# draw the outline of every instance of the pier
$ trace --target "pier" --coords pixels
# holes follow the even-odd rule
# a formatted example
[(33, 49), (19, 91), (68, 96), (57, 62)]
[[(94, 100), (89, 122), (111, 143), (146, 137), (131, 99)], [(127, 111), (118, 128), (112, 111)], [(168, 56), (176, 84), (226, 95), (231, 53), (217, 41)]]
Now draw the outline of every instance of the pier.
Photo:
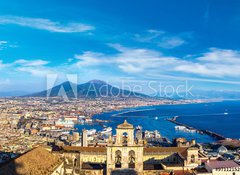
[(197, 129), (195, 128), (180, 122), (179, 122), (175, 120), (179, 117), (172, 117), (174, 118), (166, 119), (169, 121), (177, 125), (183, 126), (187, 128), (188, 129), (193, 129), (200, 133), (206, 134), (217, 139), (218, 140), (224, 140), (227, 138), (225, 137), (224, 136), (214, 132), (207, 130), (203, 130)]

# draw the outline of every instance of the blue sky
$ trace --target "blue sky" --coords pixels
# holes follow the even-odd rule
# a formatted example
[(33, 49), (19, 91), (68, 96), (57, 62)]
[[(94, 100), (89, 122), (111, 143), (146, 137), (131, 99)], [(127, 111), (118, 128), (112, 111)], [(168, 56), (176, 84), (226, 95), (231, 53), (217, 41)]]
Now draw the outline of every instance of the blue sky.
[(24, 0), (1, 0), (0, 5), (0, 71), (1, 75), (0, 80), (1, 84), (0, 91), (22, 90), (27, 91), (37, 91), (46, 87), (46, 75), (58, 73), (60, 77), (66, 74), (79, 74), (79, 83), (94, 79), (99, 79), (107, 81), (112, 84), (118, 84), (121, 80), (130, 85), (138, 84), (145, 85), (150, 80), (162, 82), (166, 85), (170, 84), (177, 85), (187, 80), (197, 89), (238, 90), (240, 83), (240, 1), (236, 0), (186, 0), (182, 1), (176, 0), (165, 1), (161, 0), (133, 0), (129, 1), (115, 0), (96, 1), (92, 0), (85, 1), (77, 0), (53, 0), (49, 1), (45, 0), (38, 1)]

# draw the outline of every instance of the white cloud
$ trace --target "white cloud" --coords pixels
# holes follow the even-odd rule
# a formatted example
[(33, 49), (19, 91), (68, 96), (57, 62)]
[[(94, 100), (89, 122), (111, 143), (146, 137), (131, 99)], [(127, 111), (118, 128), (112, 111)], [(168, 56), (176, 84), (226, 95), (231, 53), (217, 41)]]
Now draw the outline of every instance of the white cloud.
[(180, 79), (182, 78), (191, 80), (215, 82), (220, 82), (224, 83), (229, 81), (234, 82), (239, 81), (240, 71), (240, 52), (235, 50), (230, 50), (214, 48), (210, 48), (207, 52), (203, 53), (198, 56), (190, 56), (185, 59), (171, 56), (167, 56), (160, 52), (155, 50), (139, 48), (131, 48), (116, 44), (108, 44), (117, 51), (112, 54), (99, 53), (88, 51), (81, 54), (76, 54), (71, 62), (53, 67), (48, 66), (49, 61), (38, 59), (32, 60), (20, 59), (10, 63), (4, 63), (0, 59), (0, 69), (3, 70), (8, 69), (8, 72), (22, 72), (29, 73), (34, 76), (43, 76), (54, 73), (70, 73), (68, 72), (76, 73), (83, 72), (90, 73), (87, 71), (92, 70), (99, 71), (104, 74), (104, 71), (109, 71), (106, 69), (116, 69), (117, 72), (124, 75), (148, 79), (146, 78), (161, 77), (171, 78), (175, 77)]
[(19, 59), (21, 60), (17, 60), (13, 63), (15, 64), (19, 64), (25, 66), (41, 66), (45, 65), (49, 63), (48, 61), (37, 59), (39, 60), (31, 60)]
[(240, 51), (222, 49), (212, 48), (207, 52), (202, 55), (202, 56), (198, 57), (193, 61), (189, 61), (184, 64), (179, 65), (175, 67), (175, 70), (178, 71), (189, 73), (191, 73), (204, 76), (217, 77), (236, 77), (240, 76)]
[(192, 77), (196, 76), (208, 78), (210, 77), (221, 78), (231, 77), (232, 78), (238, 78), (240, 75), (240, 53), (239, 51), (219, 49), (215, 48), (211, 48), (208, 52), (201, 54), (201, 56), (188, 58), (187, 60), (181, 58), (169, 56), (165, 56), (160, 52), (148, 49), (130, 48), (124, 47), (118, 44), (113, 44), (108, 45), (116, 49), (117, 53), (111, 55), (107, 55), (102, 53), (86, 52), (80, 55), (74, 56), (79, 60), (75, 65), (87, 67), (92, 66), (106, 66), (113, 67), (117, 68), (123, 72), (130, 74), (137, 74), (138, 76), (142, 74), (149, 75), (155, 74), (162, 75), (174, 74), (176, 76), (183, 76), (183, 75)]
[(197, 59), (202, 62), (220, 63), (235, 64), (240, 64), (240, 52), (235, 50), (220, 49), (214, 48), (209, 48), (210, 51), (206, 53), (202, 56), (198, 58)]
[(81, 54), (77, 54), (73, 57), (79, 60), (76, 64), (78, 67), (85, 66), (90, 66), (99, 65), (99, 64), (108, 62), (106, 58), (105, 57), (104, 59), (105, 55), (101, 53), (92, 52), (88, 51)]
[(89, 52), (85, 52), (82, 54), (75, 55), (75, 56), (79, 61), (75, 64), (80, 67), (83, 66), (96, 66), (103, 65), (114, 66), (126, 73), (138, 73), (143, 72), (147, 70), (153, 70), (158, 69), (162, 71), (166, 71), (168, 67), (167, 66), (175, 64), (182, 61), (177, 59), (179, 58), (163, 56), (161, 53), (153, 50), (143, 49), (135, 49), (124, 47), (118, 44), (109, 44), (109, 46), (115, 49), (119, 52), (118, 53), (111, 55), (106, 55), (102, 53)]
[(13, 24), (21, 26), (29, 27), (38, 29), (45, 30), (52, 32), (66, 33), (83, 32), (94, 30), (94, 28), (93, 26), (81, 23), (68, 23), (66, 24), (54, 21), (52, 21), (48, 19), (38, 18), (32, 18), (16, 16), (0, 16), (0, 24)]
[(43, 67), (19, 67), (18, 66), (17, 71), (29, 73), (34, 76), (41, 76), (39, 77), (44, 76), (46, 76), (48, 74), (52, 74), (56, 73), (55, 71), (50, 69), (51, 68)]
[(164, 31), (149, 29), (151, 30), (146, 30), (148, 31), (144, 34), (136, 34), (134, 35), (134, 39), (140, 42), (152, 42), (152, 40), (153, 40), (159, 37), (160, 36), (162, 36), (167, 33)]
[(52, 74), (57, 72), (56, 70), (46, 65), (50, 62), (43, 60), (39, 59), (33, 60), (20, 59), (18, 60), (17, 60), (12, 63), (12, 67), (15, 67), (16, 70), (20, 72), (24, 72), (29, 73), (34, 76), (46, 76), (48, 74)]
[(0, 45), (8, 44), (7, 43), (7, 41), (0, 41)]
[(161, 47), (170, 49), (173, 48), (180, 46), (187, 43), (186, 42), (186, 41), (179, 37), (165, 37), (161, 40), (162, 41), (158, 43), (158, 46)]
[(9, 43), (9, 41), (5, 41), (3, 40), (1, 41), (0, 39), (0, 50), (2, 50), (8, 48), (12, 48), (19, 47), (15, 44)]
[(151, 43), (156, 45), (162, 48), (169, 49), (174, 49), (172, 48), (178, 47), (187, 43), (187, 41), (185, 40), (189, 39), (191, 34), (190, 33), (186, 33), (174, 34), (164, 31), (160, 30), (156, 30), (150, 29), (152, 30), (147, 30), (145, 33), (141, 34), (135, 34), (134, 37), (135, 40), (141, 42), (147, 43)]
[(51, 74), (59, 72), (58, 71), (58, 67), (54, 68), (52, 68), (49, 66), (46, 65), (50, 62), (40, 59), (32, 60), (30, 60), (20, 59), (13, 62), (5, 63), (1, 60), (0, 61), (0, 70), (5, 73), (21, 73), (26, 72), (24, 73), (29, 73), (34, 76), (46, 76), (47, 74)]
[(5, 48), (6, 48), (8, 42), (6, 41), (0, 41), (0, 50), (4, 49)]
[(5, 68), (9, 66), (9, 64), (7, 64), (3, 63), (3, 60), (0, 60), (0, 70)]

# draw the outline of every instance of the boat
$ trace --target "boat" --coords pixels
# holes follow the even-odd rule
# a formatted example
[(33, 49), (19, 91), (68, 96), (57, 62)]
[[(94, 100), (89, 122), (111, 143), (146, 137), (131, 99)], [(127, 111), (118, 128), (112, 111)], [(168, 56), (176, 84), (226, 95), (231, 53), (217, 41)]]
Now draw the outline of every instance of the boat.
[(222, 114), (227, 115), (228, 115), (228, 109), (225, 109), (225, 112)]
[(70, 134), (70, 131), (62, 131), (61, 134)]
[(184, 126), (175, 126), (175, 130), (178, 130), (182, 131), (186, 130), (186, 127)]
[(66, 128), (64, 127), (68, 128), (67, 127), (73, 128), (74, 126), (74, 122), (70, 120), (66, 120), (60, 119), (59, 120), (55, 122), (55, 126), (57, 127), (61, 127)]
[(87, 135), (94, 135), (96, 133), (96, 129), (89, 129), (91, 130), (87, 130)]
[(171, 119), (174, 121), (176, 121), (176, 119), (180, 116), (175, 116)]
[(155, 120), (158, 120), (158, 117), (156, 115)]
[(195, 133), (197, 131), (194, 129), (187, 129), (186, 132)]
[(83, 119), (79, 119), (78, 122), (80, 124), (84, 124), (84, 120)]
[(193, 128), (188, 128), (184, 126), (178, 126), (180, 125), (176, 126), (175, 125), (175, 130), (180, 131), (193, 133), (197, 131)]
[(100, 132), (103, 134), (108, 133), (112, 131), (112, 127), (106, 127), (108, 128), (104, 128), (103, 131)]

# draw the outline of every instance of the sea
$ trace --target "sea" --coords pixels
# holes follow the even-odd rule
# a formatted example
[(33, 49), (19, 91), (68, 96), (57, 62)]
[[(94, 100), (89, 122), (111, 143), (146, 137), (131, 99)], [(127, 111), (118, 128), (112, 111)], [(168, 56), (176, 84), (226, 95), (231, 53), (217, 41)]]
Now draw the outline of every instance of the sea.
[[(192, 104), (186, 104), (166, 105), (150, 106), (124, 109), (116, 111), (107, 112), (95, 115), (92, 117), (96, 119), (110, 120), (110, 122), (103, 125), (108, 126), (113, 128), (113, 134), (115, 134), (115, 129), (117, 125), (121, 123), (125, 120), (134, 125), (135, 127), (139, 125), (143, 127), (143, 130), (150, 130), (148, 131), (158, 130), (161, 134), (163, 136), (167, 138), (171, 141), (172, 139), (180, 137), (184, 137), (189, 140), (194, 139), (200, 143), (207, 143), (216, 141), (213, 137), (195, 132), (191, 132), (181, 131), (175, 129), (176, 124), (170, 122), (166, 119), (178, 116), (177, 121), (188, 125), (193, 127), (197, 129), (206, 130), (212, 131), (222, 135), (228, 138), (240, 139), (240, 101), (223, 101), (219, 102), (202, 103)], [(91, 129), (95, 128), (97, 131), (101, 131), (103, 128), (103, 126), (98, 124), (92, 125), (81, 125), (79, 124), (75, 126), (80, 132), (83, 128), (87, 129)]]

